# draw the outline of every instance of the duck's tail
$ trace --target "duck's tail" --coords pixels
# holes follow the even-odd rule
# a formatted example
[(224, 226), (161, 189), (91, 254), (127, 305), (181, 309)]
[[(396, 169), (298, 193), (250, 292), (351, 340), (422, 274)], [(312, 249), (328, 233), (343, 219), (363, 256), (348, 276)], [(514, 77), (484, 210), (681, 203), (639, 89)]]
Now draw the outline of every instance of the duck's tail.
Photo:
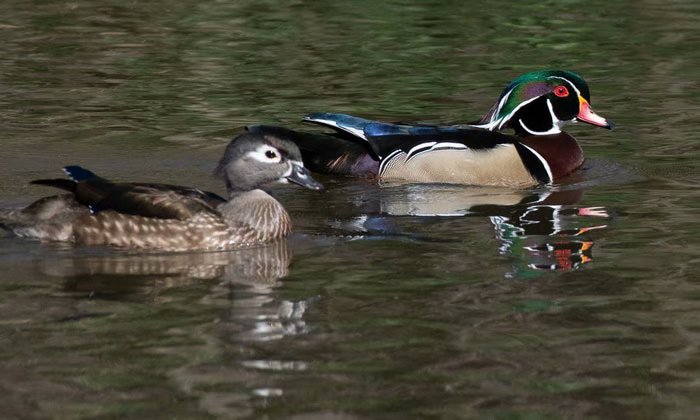
[(72, 223), (74, 219), (88, 212), (86, 208), (75, 201), (73, 194), (66, 194), (42, 198), (24, 208), (16, 209), (0, 209), (0, 227), (19, 236), (50, 241), (69, 241), (72, 236)]
[(278, 137), (294, 142), (300, 149), (305, 167), (315, 172), (338, 175), (361, 177), (376, 177), (379, 167), (379, 161), (373, 154), (368, 144), (338, 133), (328, 134), (301, 132), (277, 126), (255, 125), (246, 127), (249, 133)]
[(57, 179), (42, 179), (34, 180), (30, 182), (31, 184), (48, 186), (57, 188), (65, 190), (71, 192), (75, 192), (77, 183), (71, 180), (63, 179), (55, 178)]
[(63, 167), (63, 171), (71, 178), (69, 179), (58, 178), (52, 179), (40, 179), (31, 181), (30, 184), (49, 186), (75, 193), (76, 189), (77, 183), (81, 181), (100, 179), (96, 174), (80, 166), (74, 165)]
[(75, 218), (85, 214), (89, 214), (88, 208), (79, 204), (76, 200), (74, 195), (79, 181), (101, 179), (90, 171), (79, 166), (67, 166), (62, 169), (72, 179), (40, 179), (31, 181), (31, 184), (48, 186), (58, 188), (72, 193), (41, 198), (25, 208), (15, 209), (0, 209), (0, 228), (10, 231), (19, 236), (52, 241), (64, 241), (69, 240), (72, 234), (72, 223)]

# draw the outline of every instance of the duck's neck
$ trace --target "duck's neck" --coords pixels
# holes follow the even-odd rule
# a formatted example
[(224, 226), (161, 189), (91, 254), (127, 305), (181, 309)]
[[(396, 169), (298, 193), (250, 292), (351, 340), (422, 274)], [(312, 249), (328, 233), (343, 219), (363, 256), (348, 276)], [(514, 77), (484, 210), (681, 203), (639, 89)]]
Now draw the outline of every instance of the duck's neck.
[(572, 136), (564, 132), (561, 132), (556, 134), (539, 136), (527, 136), (522, 138), (521, 142), (533, 149), (543, 157), (549, 165), (554, 179), (559, 179), (568, 175), (578, 168), (583, 164), (584, 160), (583, 152), (580, 146)]
[(285, 236), (291, 231), (291, 220), (283, 206), (275, 199), (264, 191), (257, 189), (250, 191), (229, 191), (229, 201), (219, 206), (218, 209), (226, 223), (233, 228), (237, 229), (241, 228), (250, 230), (251, 242), (262, 242), (274, 240)]

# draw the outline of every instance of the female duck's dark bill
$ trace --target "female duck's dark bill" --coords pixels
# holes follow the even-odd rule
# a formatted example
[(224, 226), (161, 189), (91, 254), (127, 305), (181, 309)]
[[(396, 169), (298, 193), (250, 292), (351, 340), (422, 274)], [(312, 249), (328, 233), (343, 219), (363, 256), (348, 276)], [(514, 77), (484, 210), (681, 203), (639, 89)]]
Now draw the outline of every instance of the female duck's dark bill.
[(579, 112), (576, 118), (579, 121), (593, 125), (603, 127), (609, 129), (614, 129), (614, 124), (609, 121), (595, 113), (591, 108), (589, 103), (584, 98), (579, 96), (580, 107), (579, 108)]
[(321, 191), (324, 189), (323, 185), (314, 179), (308, 169), (307, 169), (299, 163), (293, 161), (291, 172), (286, 178), (291, 182), (295, 183), (306, 188), (317, 191)]

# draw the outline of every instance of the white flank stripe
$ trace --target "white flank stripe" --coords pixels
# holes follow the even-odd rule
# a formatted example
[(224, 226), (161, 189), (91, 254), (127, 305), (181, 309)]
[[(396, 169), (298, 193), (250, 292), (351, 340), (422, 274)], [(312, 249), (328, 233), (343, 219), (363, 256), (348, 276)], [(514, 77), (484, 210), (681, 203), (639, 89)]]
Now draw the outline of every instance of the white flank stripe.
[(442, 142), (440, 143), (432, 142), (430, 143), (424, 143), (421, 145), (431, 145), (431, 147), (417, 150), (418, 146), (414, 147), (407, 156), (406, 162), (407, 162), (416, 157), (436, 150), (452, 149), (456, 149), (463, 150), (470, 149), (465, 145), (460, 143)]
[(425, 142), (427, 143), (422, 143), (416, 146), (409, 150), (408, 155), (409, 157), (415, 153), (416, 153), (422, 149), (428, 149), (437, 144), (437, 142)]
[(437, 144), (431, 148), (432, 150), (445, 149), (468, 149), (469, 147), (461, 143), (443, 142)]
[(379, 174), (379, 178), (381, 178), (385, 169), (387, 163), (388, 164), (397, 154), (404, 153), (400, 150), (395, 150), (386, 157), (386, 158), (382, 159), (380, 164), (379, 171), (378, 176)]

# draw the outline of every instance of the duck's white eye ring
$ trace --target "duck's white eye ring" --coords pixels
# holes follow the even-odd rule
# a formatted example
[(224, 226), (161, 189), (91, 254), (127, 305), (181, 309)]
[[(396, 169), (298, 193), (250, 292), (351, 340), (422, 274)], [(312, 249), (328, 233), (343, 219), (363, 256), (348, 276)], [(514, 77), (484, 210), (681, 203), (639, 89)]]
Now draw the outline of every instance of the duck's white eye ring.
[(260, 162), (267, 163), (279, 163), (281, 160), (281, 155), (277, 149), (269, 145), (262, 145), (254, 150), (247, 153), (247, 157), (248, 156)]

